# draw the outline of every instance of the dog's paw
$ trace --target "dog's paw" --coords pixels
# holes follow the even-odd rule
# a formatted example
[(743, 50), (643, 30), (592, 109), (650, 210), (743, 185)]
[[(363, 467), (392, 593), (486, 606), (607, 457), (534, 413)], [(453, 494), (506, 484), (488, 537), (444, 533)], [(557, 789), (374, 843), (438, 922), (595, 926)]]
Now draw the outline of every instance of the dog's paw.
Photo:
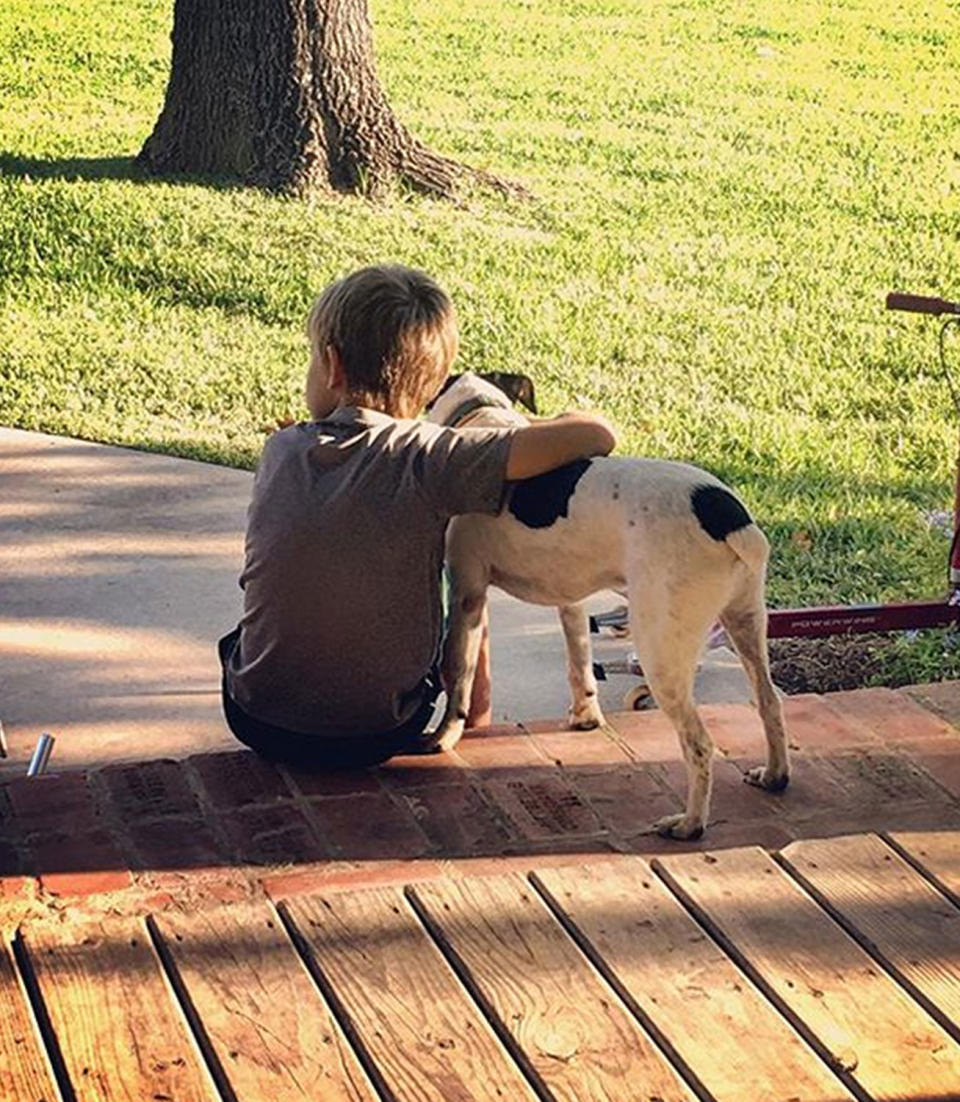
[(654, 823), (654, 829), (660, 836), (680, 840), (695, 840), (701, 837), (704, 831), (704, 825), (702, 821), (689, 819), (686, 814), (676, 814), (661, 818)]
[(785, 771), (778, 773), (774, 773), (764, 766), (758, 766), (746, 772), (743, 777), (744, 782), (771, 792), (781, 792), (789, 785), (789, 772)]
[(601, 710), (595, 699), (591, 699), (576, 707), (572, 707), (569, 712), (569, 727), (574, 730), (590, 730), (604, 725), (605, 721)]
[(430, 739), (435, 747), (435, 752), (447, 752), (453, 750), (461, 739), (464, 731), (464, 725), (461, 721), (448, 724), (443, 722)]

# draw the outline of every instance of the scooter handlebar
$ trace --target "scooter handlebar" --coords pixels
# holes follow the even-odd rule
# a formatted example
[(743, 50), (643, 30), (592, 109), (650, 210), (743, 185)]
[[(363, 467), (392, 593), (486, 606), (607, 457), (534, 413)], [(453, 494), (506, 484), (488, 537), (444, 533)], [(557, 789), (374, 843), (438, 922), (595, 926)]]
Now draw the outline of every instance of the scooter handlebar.
[(936, 315), (951, 314), (960, 315), (960, 304), (937, 297), (931, 297), (902, 293), (891, 292), (886, 297), (886, 309)]

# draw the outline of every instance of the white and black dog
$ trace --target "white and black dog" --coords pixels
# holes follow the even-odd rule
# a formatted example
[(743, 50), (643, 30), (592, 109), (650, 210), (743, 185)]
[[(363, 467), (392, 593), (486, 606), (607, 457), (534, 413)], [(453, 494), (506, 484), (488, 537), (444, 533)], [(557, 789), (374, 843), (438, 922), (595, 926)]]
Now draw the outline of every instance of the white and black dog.
[[(570, 726), (589, 729), (603, 723), (592, 665), (587, 614), (579, 602), (601, 589), (613, 589), (628, 597), (632, 641), (655, 701), (676, 727), (687, 768), (688, 790), (685, 812), (660, 819), (654, 826), (663, 835), (683, 839), (699, 837), (706, 825), (711, 787), (713, 743), (698, 715), (693, 698), (694, 675), (709, 629), (719, 619), (736, 648), (751, 684), (767, 740), (767, 764), (750, 771), (743, 779), (774, 792), (784, 789), (789, 779), (788, 753), (780, 703), (769, 673), (764, 590), (769, 544), (738, 499), (716, 477), (691, 465), (654, 459), (608, 457), (578, 461), (548, 474), (513, 484), (499, 516), (472, 514), (454, 518), (448, 529), (446, 554), (452, 587), (445, 662), (451, 677), (445, 713), (429, 744), (439, 751), (453, 748), (462, 736), (478, 655), (486, 590), (490, 583), (525, 601), (558, 607), (567, 645), (572, 700)], [(522, 375), (499, 377), (503, 389), (476, 374), (457, 376), (434, 402), (427, 419), (443, 425), (508, 427), (526, 422), (513, 408), (505, 391), (533, 406), (533, 391)]]

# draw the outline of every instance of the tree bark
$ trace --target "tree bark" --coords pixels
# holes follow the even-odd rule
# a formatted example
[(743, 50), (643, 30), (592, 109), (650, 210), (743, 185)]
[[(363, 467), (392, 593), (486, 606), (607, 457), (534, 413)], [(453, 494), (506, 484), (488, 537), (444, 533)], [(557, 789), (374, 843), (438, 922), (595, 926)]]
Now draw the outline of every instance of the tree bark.
[(171, 72), (162, 113), (137, 159), (154, 174), (228, 177), (277, 191), (300, 194), (319, 188), (375, 194), (396, 179), (427, 192), (450, 196), (460, 178), (466, 174), (511, 191), (511, 186), (429, 150), (409, 133), (391, 110), (377, 76), (367, 0), (175, 0)]

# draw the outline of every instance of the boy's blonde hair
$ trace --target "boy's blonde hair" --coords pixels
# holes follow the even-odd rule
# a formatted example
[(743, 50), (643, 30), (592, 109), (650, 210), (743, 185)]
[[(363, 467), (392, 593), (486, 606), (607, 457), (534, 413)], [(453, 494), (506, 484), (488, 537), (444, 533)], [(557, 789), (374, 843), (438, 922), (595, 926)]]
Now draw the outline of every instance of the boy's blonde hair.
[(376, 409), (395, 417), (415, 417), (435, 395), (448, 374), (457, 353), (458, 339), (455, 310), (447, 294), (425, 273), (398, 265), (366, 267), (330, 285), (315, 302), (308, 317), (307, 330), (314, 355), (321, 355), (330, 344), (336, 348), (341, 358), (347, 385), (347, 398), (354, 404)]

